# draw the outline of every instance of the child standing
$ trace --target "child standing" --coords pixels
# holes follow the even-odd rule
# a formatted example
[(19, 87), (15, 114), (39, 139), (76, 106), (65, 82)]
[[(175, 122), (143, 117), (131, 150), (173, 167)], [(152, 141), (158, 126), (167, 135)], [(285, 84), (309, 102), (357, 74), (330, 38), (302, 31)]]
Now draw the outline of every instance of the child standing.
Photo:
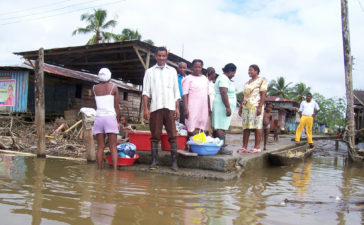
[(270, 124), (272, 120), (272, 114), (271, 112), (273, 108), (273, 104), (272, 103), (268, 103), (265, 108), (265, 109), (263, 117), (263, 124), (264, 142), (264, 146), (263, 150), (266, 150), (266, 146), (268, 139), (270, 131)]
[(280, 127), (278, 119), (275, 119), (274, 122), (274, 130), (275, 128), (274, 133), (274, 141), (277, 142), (278, 142), (279, 137)]
[(121, 116), (120, 119), (120, 125), (121, 123), (120, 130), (120, 134), (122, 138), (123, 139), (124, 139), (128, 138), (128, 134), (132, 131), (132, 128), (130, 124), (128, 124), (128, 120), (126, 116)]

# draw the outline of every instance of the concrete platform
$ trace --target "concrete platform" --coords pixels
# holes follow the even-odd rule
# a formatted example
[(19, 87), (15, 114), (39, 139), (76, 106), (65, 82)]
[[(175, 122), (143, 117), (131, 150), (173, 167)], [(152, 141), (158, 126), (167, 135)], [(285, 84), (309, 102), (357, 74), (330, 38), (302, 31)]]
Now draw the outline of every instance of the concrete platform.
[[(176, 172), (170, 169), (171, 161), (170, 151), (159, 151), (159, 164), (160, 168), (155, 170), (149, 170), (149, 166), (151, 163), (151, 151), (137, 151), (140, 157), (136, 164), (130, 167), (122, 167), (121, 170), (150, 172), (150, 173), (163, 174), (185, 176), (199, 178), (221, 180), (230, 180), (239, 178), (247, 169), (262, 168), (268, 166), (268, 160), (267, 153), (295, 147), (295, 143), (291, 141), (291, 136), (280, 138), (279, 142), (273, 142), (273, 137), (271, 136), (267, 145), (267, 150), (260, 153), (250, 153), (238, 154), (237, 151), (242, 145), (242, 134), (228, 134), (226, 140), (228, 145), (226, 148), (230, 149), (234, 152), (233, 155), (198, 156), (186, 156), (178, 155), (178, 163), (180, 170)], [(249, 142), (248, 148), (252, 148), (254, 144), (254, 134)], [(263, 148), (263, 143), (261, 147)]]

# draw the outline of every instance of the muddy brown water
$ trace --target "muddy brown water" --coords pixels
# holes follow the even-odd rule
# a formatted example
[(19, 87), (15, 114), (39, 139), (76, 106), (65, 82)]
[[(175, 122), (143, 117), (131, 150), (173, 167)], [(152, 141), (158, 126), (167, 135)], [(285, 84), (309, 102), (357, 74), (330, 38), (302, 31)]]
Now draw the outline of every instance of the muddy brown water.
[(240, 179), (232, 181), (224, 181), (198, 180), (185, 177), (168, 176), (137, 172), (115, 171), (108, 168), (98, 172), (96, 165), (57, 159), (48, 159), (0, 154), (0, 224), (76, 224), (80, 225), (87, 224), (211, 224), (329, 224), (364, 224), (364, 185), (364, 168), (347, 165), (345, 145), (340, 145), (339, 151), (334, 151), (334, 141), (317, 141), (318, 150), (311, 160), (295, 166), (279, 168), (273, 167), (250, 171)]

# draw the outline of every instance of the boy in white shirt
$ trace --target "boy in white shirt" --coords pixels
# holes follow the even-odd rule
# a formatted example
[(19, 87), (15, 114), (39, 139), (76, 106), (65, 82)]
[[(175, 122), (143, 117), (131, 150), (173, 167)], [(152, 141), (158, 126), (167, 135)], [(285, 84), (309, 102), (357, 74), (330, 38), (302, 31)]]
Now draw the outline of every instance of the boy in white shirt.
[(314, 118), (320, 110), (319, 106), (312, 98), (312, 94), (307, 92), (306, 96), (306, 100), (300, 103), (299, 114), (301, 118), (299, 126), (297, 127), (295, 140), (297, 144), (300, 140), (301, 135), (304, 127), (306, 128), (307, 141), (308, 141), (310, 148), (313, 148), (314, 146), (312, 138), (312, 130), (313, 120)]

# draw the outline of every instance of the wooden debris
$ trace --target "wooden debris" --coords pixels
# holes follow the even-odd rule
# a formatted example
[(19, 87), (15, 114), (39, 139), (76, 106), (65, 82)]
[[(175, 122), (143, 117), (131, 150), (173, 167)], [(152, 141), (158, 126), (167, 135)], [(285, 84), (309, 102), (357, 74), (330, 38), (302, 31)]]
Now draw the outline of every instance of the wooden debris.
[(16, 143), (15, 138), (12, 131), (13, 121), (13, 117), (11, 117), (10, 127), (9, 130), (11, 135), (12, 143), (12, 147), (16, 150), (21, 150), (22, 148)]
[(64, 132), (67, 133), (76, 127), (83, 122), (81, 121), (83, 120), (80, 120), (77, 122), (68, 129)]
[(8, 149), (8, 148), (0, 139), (0, 149)]

